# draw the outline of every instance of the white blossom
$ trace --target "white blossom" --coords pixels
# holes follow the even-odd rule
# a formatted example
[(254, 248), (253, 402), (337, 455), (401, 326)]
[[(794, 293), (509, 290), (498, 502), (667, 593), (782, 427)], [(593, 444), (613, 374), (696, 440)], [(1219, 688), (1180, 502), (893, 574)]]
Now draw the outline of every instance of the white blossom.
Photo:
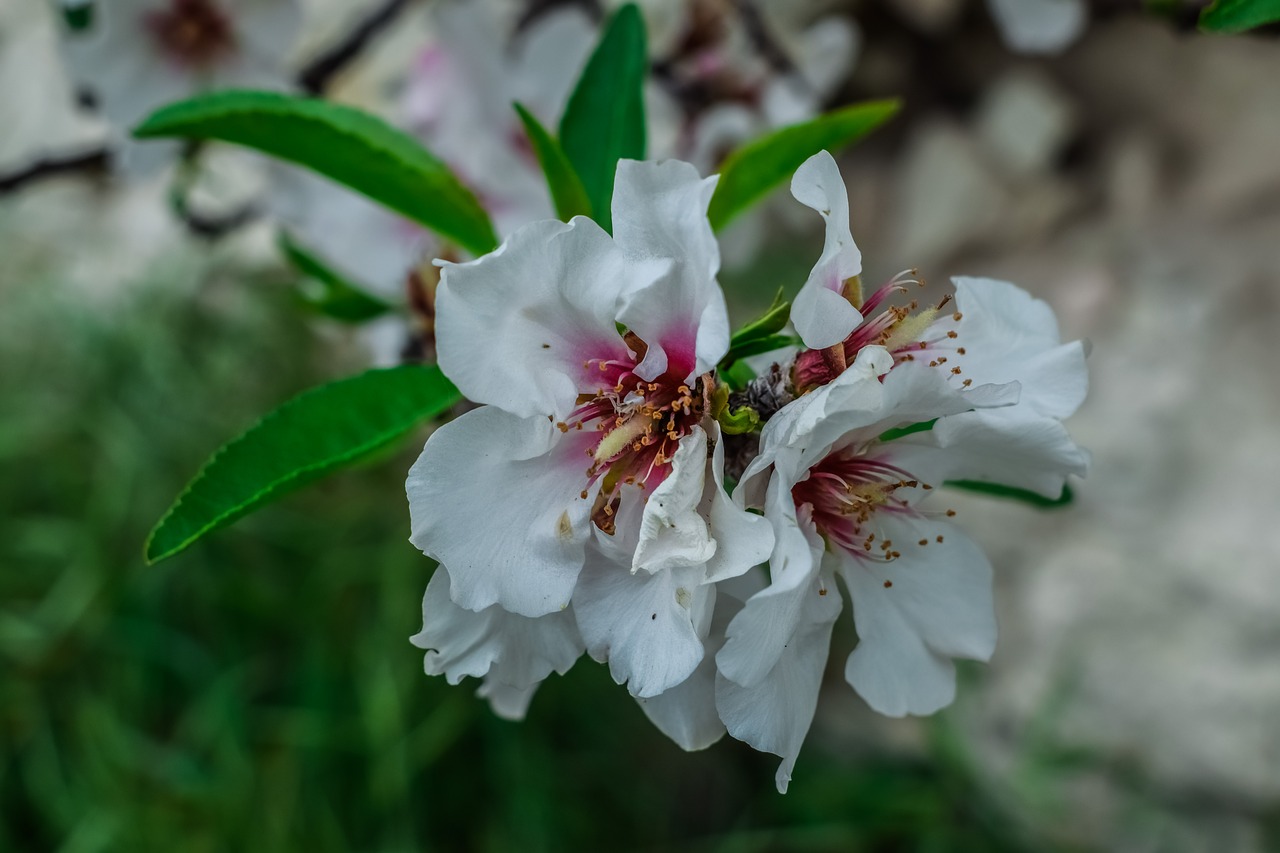
[(720, 259), (705, 212), (716, 180), (702, 180), (688, 163), (619, 163), (614, 196), (614, 236), (586, 218), (537, 222), (518, 230), (497, 251), (470, 263), (444, 265), (437, 297), (439, 365), (467, 397), (483, 405), (435, 431), (407, 480), (414, 543), (449, 569), (452, 601), (471, 612), (497, 606), (510, 613), (535, 619), (572, 607), (586, 647), (639, 697), (653, 697), (684, 681), (702, 661), (716, 581), (741, 574), (764, 559), (773, 544), (768, 522), (733, 505), (723, 487), (718, 429), (707, 415), (713, 369), (728, 348), (729, 332), (724, 300), (715, 279)]
[[(934, 427), (928, 436), (940, 446), (964, 442), (972, 452), (955, 456), (951, 479), (991, 480), (1057, 498), (1068, 474), (1084, 474), (1089, 455), (1073, 443), (1061, 422), (1078, 408), (1087, 393), (1086, 347), (1082, 341), (1062, 343), (1052, 308), (1011, 283), (982, 278), (956, 277), (954, 291), (934, 306), (922, 307), (915, 299), (902, 306), (893, 300), (918, 282), (903, 273), (864, 297), (860, 281), (854, 277), (861, 268), (861, 258), (848, 230), (847, 193), (833, 159), (824, 150), (808, 160), (795, 175), (793, 194), (823, 214), (828, 226), (824, 252), (793, 304), (791, 318), (808, 345), (830, 347), (836, 355), (814, 348), (796, 357), (791, 378), (801, 393), (828, 382), (866, 346), (885, 346), (896, 364), (919, 363), (939, 372), (961, 389), (1019, 381), (1025, 391), (1016, 405), (950, 418)], [(977, 463), (979, 443), (988, 449)]]
[(825, 250), (793, 306), (792, 319), (806, 344), (820, 346), (797, 354), (790, 374), (797, 397), (764, 425), (759, 454), (750, 462), (733, 497), (740, 505), (762, 507), (776, 535), (768, 580), (730, 620), (717, 658), (716, 705), (730, 734), (783, 758), (776, 781), (784, 791), (815, 710), (833, 625), (842, 605), (835, 578), (840, 577), (850, 597), (859, 641), (846, 663), (845, 678), (873, 708), (888, 715), (929, 714), (953, 701), (955, 658), (988, 659), (995, 642), (990, 565), (978, 547), (946, 519), (954, 512), (928, 508), (939, 487), (953, 480), (987, 481), (1058, 497), (1069, 474), (1084, 474), (1088, 459), (1060, 423), (1080, 406), (1088, 386), (1082, 342), (1063, 344), (1051, 308), (1010, 283), (985, 279), (955, 278), (956, 291), (930, 307), (892, 302), (918, 282), (901, 274), (863, 299), (858, 251), (848, 231), (847, 196), (834, 161), (824, 152), (804, 163), (792, 184), (795, 197), (821, 213), (828, 224)]
[(882, 442), (886, 430), (918, 422), (922, 416), (943, 417), (972, 409), (1008, 405), (1017, 400), (1017, 384), (963, 390), (919, 363), (895, 368), (888, 351), (871, 345), (834, 381), (786, 406), (765, 426), (760, 455), (749, 465), (734, 499), (761, 503), (776, 535), (768, 585), (751, 597), (727, 628), (727, 641), (718, 655), (717, 705), (731, 735), (784, 757), (776, 781), (784, 791), (815, 709), (832, 627), (842, 605), (835, 578), (841, 576), (851, 597), (860, 642), (846, 664), (846, 678), (873, 708), (888, 715), (929, 714), (948, 704), (954, 695), (954, 656), (986, 660), (995, 644), (990, 565), (977, 547), (938, 513), (920, 505), (943, 482), (945, 457), (966, 452), (964, 447), (938, 448), (906, 438)]

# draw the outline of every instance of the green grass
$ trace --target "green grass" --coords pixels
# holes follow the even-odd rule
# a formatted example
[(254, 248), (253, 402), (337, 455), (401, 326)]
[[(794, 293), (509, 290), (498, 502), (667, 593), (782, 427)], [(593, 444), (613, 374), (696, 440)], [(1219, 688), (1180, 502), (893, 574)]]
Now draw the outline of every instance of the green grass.
[(464, 686), (423, 676), (420, 653), (406, 639), (419, 628), (419, 602), (432, 566), (410, 546), (402, 480), (414, 448), (324, 482), (244, 520), (158, 568), (144, 567), (141, 547), (148, 529), (210, 451), (280, 401), (340, 369), (283, 296), (243, 284), (217, 283), (198, 300), (185, 299), (160, 280), (116, 310), (96, 308), (44, 286), (0, 287), (0, 751), (0, 849), (169, 851), (686, 849), (719, 851), (1024, 850), (1013, 824), (949, 748), (932, 760), (840, 755), (811, 737), (788, 797), (773, 792), (774, 759), (727, 740), (705, 753), (686, 755), (660, 735), (601, 667), (586, 661), (545, 685), (525, 724), (501, 722)]

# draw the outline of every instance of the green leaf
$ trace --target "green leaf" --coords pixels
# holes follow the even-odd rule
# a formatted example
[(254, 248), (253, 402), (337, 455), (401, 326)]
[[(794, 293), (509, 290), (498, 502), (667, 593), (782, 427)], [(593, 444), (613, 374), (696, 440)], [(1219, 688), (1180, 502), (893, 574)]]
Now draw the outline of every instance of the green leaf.
[(64, 23), (71, 32), (76, 33), (87, 31), (93, 26), (95, 17), (93, 3), (88, 0), (81, 0), (81, 2), (62, 2), (61, 7), (62, 15)]
[(739, 361), (718, 370), (719, 374), (732, 390), (744, 390), (756, 377), (754, 371), (744, 362)]
[(770, 306), (762, 316), (750, 322), (733, 334), (730, 344), (730, 353), (737, 346), (776, 334), (786, 325), (789, 317), (790, 303), (783, 298), (783, 291), (780, 287)]
[(721, 372), (729, 371), (743, 358), (798, 344), (799, 340), (791, 336), (777, 334), (786, 324), (789, 317), (790, 303), (783, 298), (783, 290), (779, 289), (771, 305), (762, 316), (750, 322), (733, 334), (728, 352), (718, 365)]
[(153, 530), (146, 546), (146, 558), (151, 564), (181, 552), (197, 540), (290, 491), (357, 460), (398, 439), (421, 422), (440, 414), (460, 400), (460, 395), (438, 368), (409, 365), (370, 371), (306, 391), (268, 415), (255, 426), (216, 452)]
[(890, 429), (880, 435), (877, 439), (882, 442), (887, 442), (895, 440), (911, 434), (932, 430), (937, 420), (936, 418), (925, 422), (921, 422), (902, 427)]
[(615, 13), (583, 71), (569, 100), (559, 128), (560, 143), (567, 158), (580, 177), (596, 221), (611, 232), (611, 201), (617, 162), (621, 158), (644, 159), (646, 137), (643, 86), (647, 71), (647, 47), (643, 20), (635, 3), (629, 3)]
[(545, 176), (557, 215), (561, 220), (567, 221), (576, 215), (591, 216), (591, 205), (581, 180), (569, 162), (560, 144), (525, 107), (517, 102), (514, 107), (523, 123), (526, 133)]
[(733, 349), (721, 364), (726, 367), (746, 357), (769, 352), (791, 346), (795, 346), (801, 343), (800, 339), (787, 335), (772, 335), (744, 342)]
[(326, 264), (291, 238), (288, 234), (282, 231), (278, 238), (278, 247), (300, 274), (320, 286), (317, 293), (300, 293), (301, 300), (307, 307), (336, 320), (349, 323), (362, 323), (390, 313), (394, 310), (392, 305), (369, 293)]
[(710, 204), (708, 215), (714, 229), (720, 230), (754, 203), (758, 202), (777, 186), (787, 181), (804, 161), (821, 150), (836, 151), (866, 135), (884, 123), (896, 113), (900, 106), (896, 100), (882, 100), (857, 104), (827, 113), (811, 120), (779, 129), (749, 142), (733, 151), (722, 164), (720, 178)]
[(1274, 22), (1280, 21), (1280, 0), (1219, 0), (1202, 11), (1199, 18), (1199, 28), (1207, 32), (1224, 33), (1239, 33)]
[(1020, 501), (1041, 508), (1057, 508), (1069, 505), (1074, 501), (1074, 495), (1069, 486), (1065, 484), (1059, 498), (1047, 498), (1030, 490), (989, 482), (969, 480), (957, 480), (955, 481), (945, 481), (944, 485), (991, 496)]
[(498, 242), (489, 218), (473, 194), (454, 176), (447, 166), (407, 134), (373, 116), (353, 108), (321, 100), (268, 92), (224, 90), (166, 106), (154, 113), (133, 131), (136, 138), (213, 139), (242, 145), (303, 166), (328, 177), (417, 222), (478, 256), (495, 249)]

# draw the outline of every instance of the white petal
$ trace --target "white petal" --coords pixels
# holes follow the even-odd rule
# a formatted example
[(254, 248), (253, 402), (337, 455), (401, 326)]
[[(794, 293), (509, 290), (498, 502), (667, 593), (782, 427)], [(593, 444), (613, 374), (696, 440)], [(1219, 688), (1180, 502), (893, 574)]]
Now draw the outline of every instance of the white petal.
[(1021, 401), (1022, 385), (1015, 381), (977, 385), (966, 389), (946, 374), (917, 361), (898, 365), (884, 379), (884, 410), (881, 421), (874, 426), (879, 430), (901, 425), (905, 426), (976, 409), (1001, 409), (1014, 406)]
[(592, 559), (581, 575), (574, 599), (574, 610), (589, 653), (597, 660), (607, 660), (615, 682), (626, 683), (632, 695), (645, 698), (656, 696), (688, 679), (704, 656), (699, 628), (705, 630), (714, 600), (714, 586), (700, 584), (702, 567), (667, 570), (652, 574), (642, 572), (631, 574), (625, 565)]
[(726, 731), (724, 723), (720, 720), (715, 701), (716, 668), (713, 655), (709, 650), (692, 675), (683, 682), (654, 697), (636, 699), (647, 718), (665, 735), (686, 751), (696, 751), (704, 749), (719, 741)]
[(1057, 53), (1077, 39), (1086, 24), (1087, 10), (1082, 0), (988, 0), (989, 7), (1006, 44), (1015, 51), (1026, 53)]
[(802, 45), (795, 58), (796, 66), (811, 88), (820, 96), (824, 98), (835, 90), (848, 76), (861, 50), (862, 34), (852, 20), (842, 15), (834, 14), (816, 21), (802, 33)]
[(240, 50), (250, 53), (263, 66), (275, 66), (277, 79), (284, 80), (283, 60), (289, 55), (303, 25), (303, 14), (298, 0), (255, 0), (255, 2), (242, 2), (234, 14), (236, 38)]
[(792, 304), (791, 318), (799, 335), (808, 347), (815, 349), (829, 347), (844, 340), (862, 320), (861, 314), (843, 295), (845, 281), (861, 273), (861, 254), (850, 233), (847, 192), (835, 161), (827, 151), (820, 151), (802, 164), (793, 177), (791, 191), (796, 199), (820, 213), (826, 222), (825, 249)]
[(732, 150), (755, 133), (759, 127), (759, 120), (756, 111), (738, 103), (718, 103), (707, 108), (694, 122), (688, 134), (689, 143), (683, 155), (697, 168), (704, 171), (713, 171), (723, 158), (724, 152)]
[[(723, 489), (723, 447), (713, 423), (711, 437), (699, 427), (680, 441), (669, 475), (644, 502), (638, 540), (633, 546), (626, 531), (629, 520), (625, 498), (633, 497), (631, 492), (624, 493), (624, 505), (618, 512), (617, 533), (604, 544), (617, 558), (629, 552), (632, 569), (652, 572), (672, 568), (703, 565), (705, 573), (702, 583), (711, 583), (739, 575), (766, 560), (774, 542), (768, 521), (735, 505)], [(715, 449), (708, 458), (707, 441), (715, 440)]]
[(894, 361), (884, 348), (871, 345), (860, 350), (854, 363), (832, 381), (786, 405), (769, 420), (761, 435), (761, 457), (772, 458), (782, 447), (811, 456), (823, 450), (837, 434), (874, 423), (883, 417), (884, 401), (884, 385), (878, 378), (891, 370)]
[(545, 417), (519, 418), (494, 407), (482, 407), (440, 427), (432, 434), (410, 472), (406, 485), (412, 520), (411, 541), (425, 553), (451, 568), (453, 600), (468, 610), (481, 610), (494, 604), (524, 616), (539, 616), (566, 608), (584, 559), (584, 547), (590, 535), (590, 492), (585, 500), (579, 494), (586, 485), (586, 460), (578, 432), (561, 435)]
[(523, 227), (496, 251), (470, 263), (444, 265), (437, 295), (437, 341), (440, 367), (469, 399), (498, 406), (521, 416), (554, 414), (561, 419), (572, 410), (580, 390), (594, 388), (585, 360), (595, 358), (627, 358), (627, 350), (616, 328), (621, 298), (627, 290), (648, 285), (669, 265), (669, 261), (638, 262), (624, 257), (604, 231), (588, 218), (575, 217), (569, 224), (545, 220)]
[(978, 546), (957, 528), (945, 523), (899, 516), (879, 519), (879, 538), (891, 540), (902, 556), (884, 563), (842, 557), (838, 563), (851, 595), (859, 643), (847, 661), (846, 678), (873, 709), (890, 716), (931, 714), (950, 703), (955, 693), (953, 657), (988, 660), (996, 642), (991, 565)]
[(644, 713), (657, 728), (687, 751), (701, 750), (717, 742), (726, 731), (717, 711), (715, 698), (716, 666), (715, 655), (723, 644), (725, 627), (733, 616), (740, 610), (741, 604), (730, 595), (721, 595), (718, 590), (711, 629), (704, 642), (705, 652), (702, 660), (689, 678), (657, 696), (637, 699)]
[(487, 677), (495, 683), (526, 690), (542, 681), (552, 672), (565, 673), (585, 651), (571, 611), (558, 612), (534, 619), (510, 613), (495, 605), (479, 612), (462, 609), (450, 599), (450, 577), (442, 565), (432, 576), (423, 599), (423, 629), (410, 639), (414, 645), (427, 650), (423, 667), (428, 675), (445, 675), (450, 684), (456, 684), (464, 677)]
[[(810, 467), (826, 456), (833, 447), (874, 440), (884, 431), (982, 407), (1012, 408), (1021, 392), (1017, 383), (979, 386), (966, 390), (957, 383), (948, 381), (949, 375), (916, 362), (900, 364), (889, 371), (881, 382), (877, 374), (890, 360), (880, 347), (862, 349), (855, 364), (833, 381), (789, 404), (767, 424), (763, 435), (761, 457), (772, 458), (782, 453), (781, 447), (797, 454), (798, 470)], [(749, 467), (747, 474), (756, 473)]]
[(765, 514), (775, 530), (776, 542), (769, 566), (771, 583), (751, 597), (727, 628), (727, 642), (717, 656), (717, 664), (722, 675), (741, 686), (754, 687), (763, 681), (775, 667), (802, 628), (804, 616), (814, 606), (814, 600), (831, 595), (835, 589), (827, 589), (818, 577), (824, 545), (810, 519), (798, 520), (791, 494), (792, 481), (775, 475), (769, 485)]
[(716, 551), (707, 562), (704, 583), (714, 583), (739, 576), (767, 560), (774, 546), (773, 528), (768, 519), (745, 510), (733, 502), (725, 492), (723, 476), (724, 460), (724, 444), (717, 427), (712, 426), (712, 437), (716, 444), (709, 463), (711, 474), (700, 510), (709, 521), (711, 532), (717, 544)]
[[(196, 79), (186, 70), (172, 67), (146, 27), (146, 15), (155, 9), (153, 4), (134, 0), (95, 5), (92, 26), (89, 32), (70, 36), (63, 41), (70, 74), (78, 85), (88, 88), (95, 94), (98, 108), (118, 131), (126, 132), (159, 106), (190, 94), (198, 88)], [(147, 167), (161, 165), (166, 159), (155, 157), (147, 147), (137, 146), (128, 156), (144, 161)]]
[(832, 627), (843, 605), (832, 578), (826, 577), (827, 595), (808, 598), (801, 616), (799, 629), (772, 670), (757, 686), (749, 688), (736, 684), (722, 675), (716, 679), (716, 702), (720, 715), (731, 735), (759, 750), (774, 753), (784, 758), (776, 775), (777, 790), (785, 794), (798, 755), (815, 713), (823, 675), (829, 651)]
[(523, 721), (533, 697), (540, 685), (536, 683), (526, 687), (517, 687), (505, 684), (495, 680), (487, 675), (476, 693), (479, 697), (487, 699), (494, 714), (503, 719), (514, 721)]
[(941, 419), (928, 434), (910, 437), (946, 450), (949, 462), (946, 479), (964, 479), (998, 483), (1030, 490), (1049, 498), (1058, 498), (1069, 475), (1085, 476), (1089, 463), (1089, 454), (1073, 442), (1066, 430), (1057, 420), (1027, 412), (997, 409), (964, 413)]
[(652, 264), (663, 258), (674, 261), (667, 274), (647, 288), (632, 291), (618, 319), (649, 344), (649, 350), (637, 373), (648, 379), (658, 375), (671, 363), (689, 364), (691, 377), (712, 370), (727, 351), (730, 331), (723, 294), (715, 278), (719, 268), (719, 247), (705, 213), (718, 177), (702, 179), (690, 164), (672, 160), (659, 163), (624, 160), (618, 163), (613, 199), (613, 226), (616, 243), (631, 259)]
[(959, 322), (948, 316), (938, 321), (937, 330), (957, 332), (953, 346), (965, 347), (965, 356), (949, 353), (950, 363), (962, 368), (963, 376), (978, 384), (1018, 381), (1022, 386), (1020, 405), (1059, 419), (1069, 417), (1085, 399), (1088, 383), (1084, 345), (1078, 341), (1062, 345), (1056, 320), (1051, 306), (1011, 283), (990, 279), (958, 277), (952, 280), (956, 287), (956, 307), (963, 317)]
[(704, 565), (716, 552), (717, 544), (699, 510), (703, 495), (707, 462), (707, 435), (701, 428), (680, 439), (672, 463), (672, 469), (664, 481), (653, 491), (644, 507), (639, 540), (631, 565), (632, 571), (658, 572), (666, 569)]

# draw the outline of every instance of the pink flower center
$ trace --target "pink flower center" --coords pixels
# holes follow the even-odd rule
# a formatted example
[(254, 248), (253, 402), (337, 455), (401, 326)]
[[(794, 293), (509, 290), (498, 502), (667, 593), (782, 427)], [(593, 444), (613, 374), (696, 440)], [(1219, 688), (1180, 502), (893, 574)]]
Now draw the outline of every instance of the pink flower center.
[[(955, 347), (958, 332), (951, 330), (944, 333), (934, 329), (934, 323), (954, 297), (948, 293), (936, 306), (922, 309), (916, 299), (905, 305), (886, 305), (892, 294), (907, 292), (906, 284), (919, 284), (913, 279), (906, 278), (915, 271), (907, 271), (896, 276), (873, 293), (859, 309), (864, 318), (839, 347), (826, 350), (808, 350), (797, 356), (792, 375), (796, 389), (802, 393), (830, 382), (848, 365), (855, 361), (860, 350), (867, 346), (885, 346), (894, 358), (895, 364), (927, 357), (930, 367), (940, 367), (948, 364), (948, 356), (928, 351), (936, 349), (953, 350), (963, 355), (965, 349)], [(962, 372), (958, 366), (947, 366), (947, 370), (957, 378)], [(958, 322), (963, 316), (958, 311), (951, 316)], [(967, 388), (972, 380), (962, 379), (961, 384)]]
[(214, 0), (170, 0), (167, 7), (146, 12), (144, 16), (144, 26), (163, 52), (176, 63), (185, 67), (201, 70), (208, 69), (233, 51), (236, 44), (235, 33), (229, 17)]
[(792, 497), (797, 507), (810, 505), (815, 525), (826, 540), (858, 559), (885, 561), (901, 556), (894, 542), (887, 538), (878, 540), (872, 522), (876, 513), (917, 513), (897, 490), (920, 487), (931, 490), (931, 485), (923, 484), (903, 469), (850, 447), (829, 455), (811, 469), (808, 478), (792, 487)]
[(586, 473), (588, 484), (603, 480), (593, 513), (593, 520), (602, 531), (612, 534), (622, 485), (634, 485), (641, 489), (655, 487), (667, 477), (680, 440), (702, 421), (705, 406), (703, 378), (690, 383), (687, 378), (692, 366), (670, 363), (668, 371), (648, 382), (634, 372), (647, 347), (632, 334), (626, 336), (633, 353), (630, 357), (588, 360), (583, 366), (599, 376), (600, 387), (593, 393), (582, 394), (568, 419), (556, 425), (563, 432), (592, 430), (584, 452), (592, 459)]

